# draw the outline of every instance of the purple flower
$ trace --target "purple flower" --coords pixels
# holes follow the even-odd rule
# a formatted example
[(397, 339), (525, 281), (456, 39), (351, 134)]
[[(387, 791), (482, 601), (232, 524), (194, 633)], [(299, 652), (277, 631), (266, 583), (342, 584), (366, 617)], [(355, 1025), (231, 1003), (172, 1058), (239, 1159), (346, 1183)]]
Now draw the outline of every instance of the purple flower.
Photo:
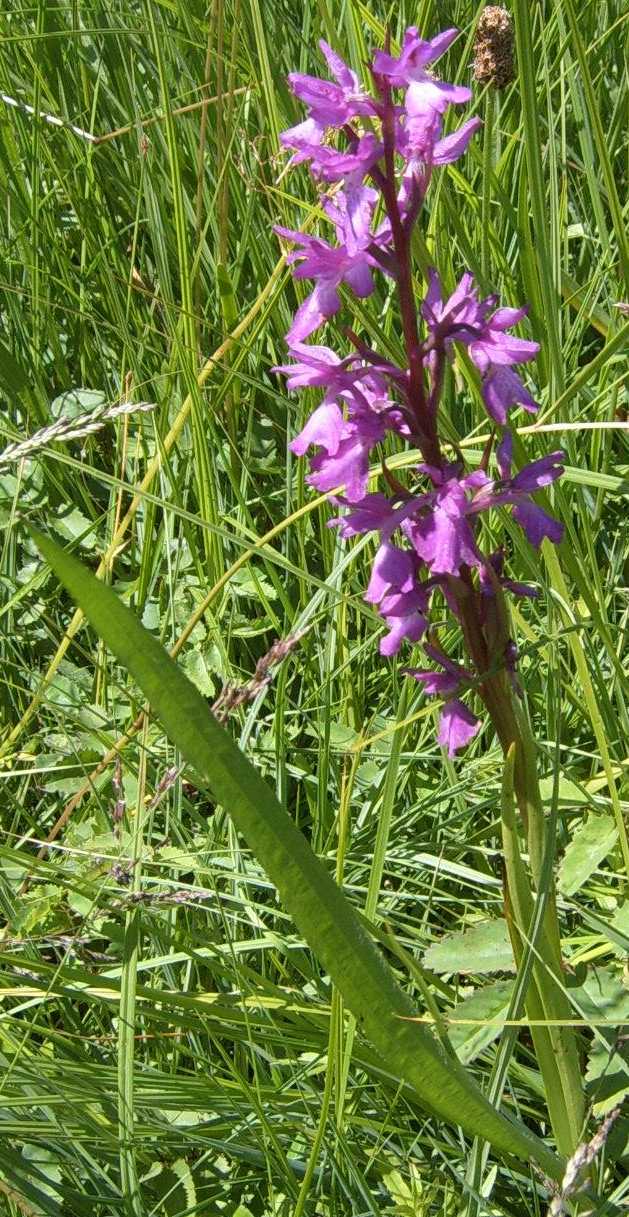
[(336, 353), (326, 346), (296, 342), (291, 345), (290, 354), (294, 359), (294, 363), (273, 367), (271, 371), (283, 373), (287, 377), (286, 386), (289, 391), (309, 387), (321, 387), (326, 389), (326, 396), (336, 396), (344, 389), (350, 387), (361, 374), (361, 370), (354, 368), (351, 373), (346, 370), (358, 359), (354, 354), (341, 359)]
[(437, 740), (447, 750), (449, 757), (453, 757), (456, 752), (467, 744), (477, 733), (481, 725), (480, 720), (457, 698), (445, 704), (441, 714)]
[(385, 52), (379, 51), (374, 55), (373, 66), (374, 73), (388, 78), (392, 87), (400, 87), (406, 85), (411, 78), (413, 72), (420, 71), (429, 63), (434, 62), (443, 55), (460, 32), (455, 27), (444, 31), (431, 40), (425, 41), (420, 38), (416, 27), (409, 27), (404, 36), (401, 54), (396, 58)]
[(290, 451), (301, 457), (311, 445), (322, 446), (329, 455), (335, 455), (338, 451), (344, 432), (344, 422), (342, 412), (336, 403), (324, 401), (313, 413), (298, 436), (293, 439), (289, 445)]
[(501, 425), (505, 425), (510, 407), (520, 403), (530, 412), (537, 412), (537, 405), (511, 366), (535, 358), (540, 344), (508, 335), (506, 331), (526, 314), (526, 309), (499, 309), (489, 315), (496, 302), (495, 295), (480, 301), (470, 273), (466, 272), (447, 302), (443, 304), (441, 283), (437, 272), (433, 268), (429, 272), (429, 287), (421, 310), (431, 335), (433, 350), (441, 346), (448, 350), (454, 340), (466, 344), (473, 361), (481, 373), (483, 397), (488, 413)]
[(522, 405), (529, 413), (536, 413), (538, 409), (537, 403), (525, 387), (520, 378), (511, 368), (503, 366), (493, 366), (482, 380), (482, 392), (485, 405), (490, 416), (503, 427), (506, 423), (509, 409), (515, 405)]
[(368, 249), (374, 239), (368, 228), (377, 195), (369, 188), (362, 188), (347, 196), (339, 192), (328, 210), (343, 244), (334, 247), (324, 240), (276, 225), (275, 232), (302, 247), (286, 256), (290, 264), (301, 263), (294, 272), (295, 279), (315, 278), (315, 289), (298, 310), (286, 338), (289, 346), (302, 342), (327, 319), (340, 309), (339, 285), (346, 282), (358, 297), (365, 297), (373, 291), (372, 267), (378, 263)]
[(286, 147), (294, 150), (294, 154), (288, 163), (291, 166), (310, 160), (323, 143), (325, 132), (325, 128), (318, 123), (313, 118), (309, 118), (280, 134), (280, 142)]
[(514, 477), (504, 477), (511, 467), (511, 441), (503, 438), (497, 456), (503, 480), (496, 484), (486, 479), (472, 499), (469, 509), (472, 514), (497, 506), (512, 505), (514, 518), (524, 531), (529, 542), (538, 549), (545, 536), (554, 543), (559, 543), (563, 536), (563, 526), (530, 499), (529, 495), (536, 490), (551, 484), (563, 474), (564, 452), (557, 451), (526, 466)]
[(529, 493), (551, 484), (563, 474), (564, 470), (563, 462), (565, 458), (565, 452), (558, 450), (525, 466), (511, 481), (512, 490)]
[(445, 704), (441, 713), (438, 736), (438, 743), (447, 748), (450, 758), (459, 749), (467, 744), (480, 728), (480, 722), (458, 697), (452, 697), (473, 680), (472, 673), (453, 662), (442, 652), (429, 645), (424, 645), (425, 651), (445, 669), (442, 673), (419, 669), (404, 669), (405, 673), (417, 680), (422, 684), (426, 693), (450, 698)]
[(448, 696), (459, 688), (459, 680), (456, 675), (448, 672), (438, 673), (432, 671), (406, 668), (404, 672), (423, 684), (425, 693), (440, 696)]
[(504, 308), (496, 310), (491, 317), (486, 319), (479, 334), (471, 343), (469, 348), (471, 357), (481, 372), (485, 373), (495, 366), (509, 366), (534, 359), (539, 351), (539, 344), (530, 340), (519, 339), (507, 334), (506, 330), (514, 325), (525, 316), (528, 310), (524, 307), (519, 309)]
[(513, 436), (510, 430), (505, 430), (498, 447), (496, 454), (496, 460), (500, 473), (501, 479), (506, 480), (511, 477), (511, 470), (513, 455)]
[(416, 573), (416, 561), (411, 551), (401, 550), (386, 540), (379, 548), (376, 555), (369, 584), (364, 599), (373, 604), (379, 604), (384, 598), (392, 593), (408, 592), (413, 590)]
[(482, 119), (473, 116), (454, 131), (437, 141), (432, 150), (432, 164), (438, 166), (451, 163), (458, 159), (466, 150), (472, 138), (482, 125)]
[[(346, 190), (357, 187), (383, 155), (383, 144), (373, 133), (369, 132), (353, 143), (353, 147), (345, 151), (338, 151), (331, 147), (314, 142), (310, 147), (309, 158), (313, 161), (312, 170), (314, 175), (329, 183), (345, 179)], [(301, 159), (307, 159), (304, 155)]]
[[(513, 436), (506, 426), (510, 410), (517, 405), (536, 412), (538, 406), (514, 369), (534, 357), (539, 345), (508, 333), (525, 315), (526, 309), (499, 308), (497, 295), (482, 297), (469, 271), (446, 299), (437, 270), (430, 270), (420, 318), (411, 288), (410, 237), (435, 168), (454, 161), (463, 153), (481, 121), (475, 116), (444, 137), (444, 116), (449, 106), (469, 101), (469, 89), (437, 80), (429, 68), (451, 44), (457, 32), (450, 29), (426, 42), (413, 27), (406, 33), (399, 56), (378, 52), (371, 66), (377, 98), (367, 96), (353, 71), (323, 42), (321, 46), (334, 81), (296, 74), (290, 78), (294, 91), (308, 106), (308, 118), (282, 135), (282, 142), (293, 151), (292, 164), (308, 160), (315, 181), (343, 183), (343, 188), (321, 198), (322, 209), (335, 228), (337, 244), (281, 227), (275, 231), (298, 246), (288, 257), (296, 278), (315, 280), (313, 290), (297, 312), (288, 335), (291, 361), (279, 367), (290, 389), (321, 388), (322, 400), (289, 447), (300, 456), (313, 447), (308, 482), (348, 511), (328, 523), (344, 538), (374, 532), (379, 539), (366, 596), (387, 626), (379, 645), (381, 655), (394, 656), (404, 643), (419, 643), (439, 670), (408, 669), (428, 693), (445, 698), (437, 738), (451, 756), (475, 736), (481, 724), (461, 699), (474, 686), (493, 713), (487, 690), (497, 668), (506, 669), (517, 693), (515, 644), (505, 642), (509, 632), (500, 589), (521, 597), (536, 595), (535, 589), (509, 579), (504, 572), (504, 550), (482, 554), (478, 518), (482, 512), (507, 506), (533, 546), (562, 539), (562, 526), (533, 501), (532, 496), (562, 475), (563, 453), (554, 452), (513, 473)], [(456, 342), (463, 345), (480, 374), (485, 409), (503, 430), (496, 454), (498, 476), (493, 481), (484, 467), (468, 474), (461, 463), (447, 463), (441, 450), (437, 422), (445, 365)], [(349, 330), (356, 353), (341, 358), (328, 348), (303, 341), (341, 308), (340, 287), (345, 284), (360, 298), (372, 294), (375, 269), (391, 277), (398, 293), (406, 360), (398, 368)], [(425, 485), (408, 490), (383, 466), (389, 493), (368, 493), (371, 452), (392, 432), (418, 446), (423, 458), (410, 477), (422, 476)], [(437, 589), (472, 654), (487, 656), (487, 671), (462, 667), (429, 640), (431, 598)], [(331, 146), (325, 131), (339, 128), (341, 146)], [(397, 87), (405, 90), (403, 105), (390, 94)], [(383, 209), (374, 232), (373, 218), (379, 201)], [(424, 340), (417, 330), (422, 317), (426, 328)]]
[(503, 571), (505, 554), (503, 549), (499, 549), (489, 556), (488, 560), (479, 567), (479, 586), (482, 593), (485, 597), (492, 598), (496, 593), (496, 580), (501, 587), (517, 597), (535, 598), (539, 597), (539, 590), (521, 582), (511, 580), (504, 575)]
[(331, 73), (336, 79), (336, 84), (313, 76), (297, 73), (291, 73), (288, 78), (294, 93), (308, 106), (311, 118), (323, 127), (341, 127), (356, 116), (376, 115), (374, 101), (364, 92), (355, 74), (325, 41), (321, 40), (319, 45), (326, 59)]
[(529, 541), (535, 548), (539, 548), (542, 542), (546, 538), (554, 544), (559, 544), (563, 538), (564, 530), (563, 525), (531, 501), (524, 500), (513, 507), (513, 517), (524, 531)]
[[(351, 504), (352, 510), (343, 517), (338, 517), (329, 521), (329, 527), (338, 527), (340, 536), (345, 539), (357, 535), (372, 531), (378, 531), (385, 528), (391, 518), (391, 501), (382, 493), (367, 494), (356, 504)], [(337, 500), (342, 506), (348, 504), (349, 500), (341, 497)]]
[(416, 585), (412, 591), (385, 596), (380, 605), (380, 612), (388, 627), (388, 633), (381, 638), (379, 645), (380, 654), (390, 657), (397, 653), (404, 642), (417, 643), (424, 635), (428, 627), (426, 612), (428, 605), (429, 592), (423, 585)]
[(465, 273), (454, 291), (444, 305), (440, 276), (434, 268), (428, 270), (428, 288), (421, 309), (422, 315), (427, 324), (435, 346), (439, 344), (448, 346), (454, 341), (469, 342), (482, 323), (483, 314), (471, 273)]
[[(351, 502), (359, 502), (366, 493), (369, 474), (369, 456), (372, 448), (385, 437), (385, 423), (376, 416), (361, 419), (359, 423), (350, 421), (343, 424), (340, 439), (335, 449), (319, 454), (312, 458), (310, 465), (311, 471), (306, 481), (322, 493), (333, 491), (344, 485), (347, 499)], [(300, 448), (304, 433), (299, 438)]]
[(431, 73), (426, 71), (426, 66), (441, 57), (459, 33), (457, 29), (448, 29), (427, 42), (421, 39), (416, 28), (411, 26), (405, 33), (401, 53), (397, 58), (381, 51), (375, 54), (373, 64), (374, 75), (387, 78), (392, 87), (408, 86), (405, 103), (407, 113), (412, 116), (431, 109), (442, 114), (449, 104), (460, 104), (470, 100), (471, 92), (468, 88), (447, 84), (436, 79)]
[(481, 558), (468, 517), (470, 513), (470, 502), (466, 493), (470, 480), (443, 475), (438, 471), (433, 471), (433, 476), (439, 476), (440, 482), (433, 494), (427, 497), (428, 505), (418, 517), (407, 523), (405, 530), (416, 552), (430, 568), (431, 574), (458, 574), (462, 565), (476, 566)]

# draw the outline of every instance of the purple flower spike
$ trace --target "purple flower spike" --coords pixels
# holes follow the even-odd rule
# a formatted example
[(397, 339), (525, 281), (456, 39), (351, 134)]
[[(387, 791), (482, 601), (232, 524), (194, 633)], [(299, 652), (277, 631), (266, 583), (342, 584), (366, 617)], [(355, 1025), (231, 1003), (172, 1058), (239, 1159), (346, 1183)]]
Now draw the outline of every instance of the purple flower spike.
[[(465, 272), (450, 295), (444, 290), (437, 270), (430, 269), (424, 302), (414, 299), (411, 236), (435, 170), (460, 158), (482, 122), (475, 116), (444, 137), (444, 117), (449, 106), (469, 101), (470, 89), (438, 80), (430, 68), (458, 36), (453, 28), (424, 41), (413, 27), (406, 32), (399, 56), (378, 51), (371, 66), (375, 97), (364, 92), (356, 75), (325, 42), (321, 44), (333, 81), (297, 74), (290, 77), (293, 89), (308, 107), (307, 119), (281, 135), (294, 163), (309, 162), (315, 183), (341, 183), (341, 188), (324, 192), (320, 207), (336, 231), (334, 241), (284, 228), (275, 231), (297, 246), (287, 257), (296, 278), (314, 280), (312, 292), (297, 311), (287, 337), (291, 359), (281, 367), (290, 390), (321, 388), (323, 398), (289, 448), (299, 456), (314, 448), (307, 481), (347, 511), (329, 522), (344, 540), (372, 532), (379, 540), (365, 599), (376, 608), (387, 629), (378, 643), (381, 655), (394, 657), (403, 645), (421, 642), (426, 656), (439, 670), (407, 669), (427, 693), (444, 699), (437, 737), (451, 757), (477, 734), (481, 724), (460, 698), (476, 688), (500, 731), (496, 707), (502, 704), (504, 681), (496, 698), (488, 696), (497, 671), (506, 671), (517, 695), (516, 649), (511, 641), (501, 590), (518, 597), (538, 595), (537, 590), (506, 577), (503, 548), (488, 554), (481, 552), (480, 514), (507, 506), (533, 546), (563, 538), (563, 527), (532, 500), (536, 492), (552, 484), (563, 472), (563, 452), (554, 452), (513, 472), (513, 436), (507, 424), (514, 406), (534, 413), (539, 408), (515, 369), (538, 354), (538, 343), (508, 333), (526, 314), (525, 308), (499, 308), (496, 294), (482, 298), (471, 273)], [(438, 422), (446, 365), (457, 344), (464, 346), (480, 375), (485, 410), (502, 431), (495, 458), (498, 473), (491, 479), (485, 465), (467, 472), (462, 455), (450, 464), (441, 449)], [(347, 330), (355, 351), (342, 357), (326, 347), (304, 341), (341, 309), (341, 286), (363, 299), (374, 291), (374, 272), (386, 274), (397, 293), (404, 357), (399, 368), (361, 336), (372, 328), (360, 318), (360, 334)], [(404, 440), (420, 451), (415, 465), (398, 476), (388, 448), (381, 492), (367, 491), (373, 452), (387, 437), (395, 452)], [(433, 597), (440, 617), (452, 618), (468, 655), (467, 668), (443, 652), (430, 634)], [(392, 95), (395, 89), (405, 90), (403, 99)], [(339, 133), (332, 144), (330, 128)]]
[(451, 759), (458, 750), (467, 745), (477, 733), (481, 725), (480, 721), (458, 698), (444, 704), (441, 715), (437, 739), (440, 744), (447, 749), (448, 754)]

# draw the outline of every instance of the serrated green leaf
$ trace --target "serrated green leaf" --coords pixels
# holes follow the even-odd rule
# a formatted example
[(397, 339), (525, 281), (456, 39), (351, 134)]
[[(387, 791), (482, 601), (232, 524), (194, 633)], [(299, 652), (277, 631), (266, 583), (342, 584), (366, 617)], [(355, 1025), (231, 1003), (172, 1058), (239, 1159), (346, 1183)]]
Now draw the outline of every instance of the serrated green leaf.
[(559, 871), (559, 889), (566, 895), (572, 895), (583, 885), (599, 864), (612, 849), (618, 839), (618, 830), (611, 816), (592, 814), (577, 830), (566, 849)]
[(508, 971), (515, 971), (515, 964), (506, 922), (503, 918), (479, 923), (461, 932), (446, 936), (440, 941), (431, 945), (424, 954), (424, 964), (436, 973), (485, 974)]
[(355, 911), (270, 789), (224, 729), (213, 718), (204, 699), (160, 645), (106, 585), (98, 581), (82, 564), (37, 529), (30, 529), (37, 546), (94, 627), (138, 683), (171, 740), (225, 808), (268, 873), (297, 926), (316, 953), (389, 1072), (412, 1087), (425, 1106), (449, 1122), (488, 1140), (499, 1152), (528, 1160), (533, 1157), (553, 1178), (561, 1175), (562, 1165), (555, 1155), (522, 1124), (497, 1113), (467, 1072), (450, 1057), (425, 1026), (415, 1021), (416, 1009), (371, 939)]

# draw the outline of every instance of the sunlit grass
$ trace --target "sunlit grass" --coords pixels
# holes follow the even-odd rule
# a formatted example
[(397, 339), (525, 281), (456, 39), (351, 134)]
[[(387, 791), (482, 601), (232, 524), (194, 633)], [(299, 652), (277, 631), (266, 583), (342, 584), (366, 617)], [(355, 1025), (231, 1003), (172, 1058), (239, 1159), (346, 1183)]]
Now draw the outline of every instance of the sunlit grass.
[[(469, 82), (476, 6), (459, 0), (406, 4), (215, 0), (212, 4), (143, 3), (13, 6), (1, 18), (0, 92), (97, 136), (97, 143), (0, 102), (2, 197), (0, 375), (6, 445), (52, 421), (54, 400), (72, 388), (155, 403), (155, 411), (115, 420), (99, 435), (61, 445), (0, 473), (2, 496), (3, 801), (0, 888), (4, 914), (0, 1182), (7, 1213), (177, 1215), (533, 1213), (544, 1209), (533, 1179), (470, 1157), (470, 1146), (421, 1112), (381, 1069), (225, 816), (197, 794), (187, 772), (153, 803), (160, 780), (179, 760), (143, 710), (137, 690), (78, 617), (66, 641), (73, 608), (26, 539), (19, 515), (34, 515), (108, 578), (213, 701), (225, 681), (246, 681), (275, 638), (307, 631), (271, 686), (232, 720), (236, 737), (380, 935), (421, 1008), (427, 992), (443, 1015), (493, 977), (420, 971), (424, 950), (445, 935), (502, 912), (497, 814), (501, 754), (487, 731), (452, 765), (435, 745), (433, 711), (377, 651), (378, 619), (363, 599), (371, 550), (339, 541), (286, 446), (303, 410), (269, 369), (284, 358), (283, 337), (300, 290), (283, 270), (273, 223), (316, 223), (314, 194), (302, 170), (286, 176), (277, 134), (300, 114), (284, 80), (291, 69), (319, 71), (318, 37), (331, 39), (359, 71), (389, 18), (394, 38), (410, 23), (430, 32), (457, 23), (464, 34), (447, 55), (448, 78)], [(543, 345), (534, 373), (543, 422), (559, 426), (570, 468), (553, 501), (568, 530), (558, 563), (539, 561), (515, 530), (510, 539), (514, 576), (538, 583), (543, 595), (515, 616), (522, 666), (549, 801), (558, 782), (558, 856), (589, 812), (612, 818), (618, 842), (561, 909), (568, 985), (582, 981), (581, 964), (605, 968), (618, 986), (629, 944), (623, 833), (627, 809), (627, 495), (626, 376), (629, 324), (617, 304), (627, 300), (627, 19), (620, 0), (517, 2), (519, 79), (496, 98), (491, 186), (483, 191), (484, 137), (442, 177), (432, 197), (426, 248), (415, 250), (419, 285), (428, 254), (450, 283), (467, 267), (491, 279), (509, 304), (531, 303), (528, 333)], [(480, 1049), (471, 1066), (480, 1080), (543, 1134), (546, 1111), (529, 1039), (513, 1030)], [(482, 449), (483, 416), (462, 364), (450, 376), (446, 436), (474, 454)], [(354, 317), (388, 353), (399, 351), (398, 319), (383, 288), (375, 308)], [(624, 1169), (612, 1165), (600, 1186), (605, 1198), (625, 1198)], [(547, 451), (548, 433), (520, 437), (530, 459)], [(115, 819), (117, 753), (126, 807)], [(355, 302), (349, 299), (334, 338), (338, 346)]]

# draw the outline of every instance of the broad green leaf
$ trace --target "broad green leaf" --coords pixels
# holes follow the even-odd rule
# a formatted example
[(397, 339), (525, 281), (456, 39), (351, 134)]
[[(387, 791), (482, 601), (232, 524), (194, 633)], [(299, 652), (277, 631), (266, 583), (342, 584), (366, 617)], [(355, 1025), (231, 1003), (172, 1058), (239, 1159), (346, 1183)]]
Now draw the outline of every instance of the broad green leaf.
[(87, 388), (78, 387), (66, 391), (55, 398), (50, 405), (50, 411), (53, 419), (72, 419), (91, 412), (98, 408), (106, 405), (107, 397), (100, 391)]
[(460, 1061), (466, 1065), (470, 1063), (501, 1034), (503, 1027), (501, 1020), (507, 1017), (513, 990), (513, 981), (498, 981), (479, 990), (456, 1005), (454, 1009), (448, 1013), (449, 1037)]
[(438, 973), (484, 974), (516, 970), (506, 920), (499, 918), (493, 920), (481, 922), (461, 932), (446, 936), (440, 941), (431, 945), (424, 954), (425, 966)]
[(209, 711), (207, 703), (165, 651), (111, 591), (51, 539), (33, 528), (31, 533), (44, 556), (91, 623), (139, 685), (170, 739), (232, 818), (276, 886), (284, 904), (354, 1014), (363, 1033), (371, 1040), (388, 1071), (408, 1084), (431, 1111), (470, 1134), (483, 1136), (500, 1152), (527, 1160), (534, 1158), (552, 1177), (559, 1177), (562, 1167), (556, 1156), (522, 1124), (497, 1113), (465, 1070), (442, 1047), (425, 1026), (413, 1020), (418, 1013), (364, 928), (359, 917), (268, 786)]
[(629, 955), (629, 903), (625, 903), (623, 906), (617, 909), (612, 918), (611, 927), (615, 933), (616, 941), (616, 953), (625, 956)]
[(619, 976), (607, 968), (590, 969), (582, 987), (570, 993), (581, 1016), (592, 1021), (596, 1026), (595, 1036), (589, 1052), (586, 1074), (588, 1094), (595, 1114), (600, 1117), (622, 1102), (629, 1092), (629, 1041), (626, 1037), (629, 1029), (629, 986), (623, 983)]
[(618, 839), (618, 830), (611, 816), (592, 814), (577, 830), (566, 849), (559, 871), (559, 886), (564, 895), (572, 895), (583, 885), (599, 864), (612, 849)]

